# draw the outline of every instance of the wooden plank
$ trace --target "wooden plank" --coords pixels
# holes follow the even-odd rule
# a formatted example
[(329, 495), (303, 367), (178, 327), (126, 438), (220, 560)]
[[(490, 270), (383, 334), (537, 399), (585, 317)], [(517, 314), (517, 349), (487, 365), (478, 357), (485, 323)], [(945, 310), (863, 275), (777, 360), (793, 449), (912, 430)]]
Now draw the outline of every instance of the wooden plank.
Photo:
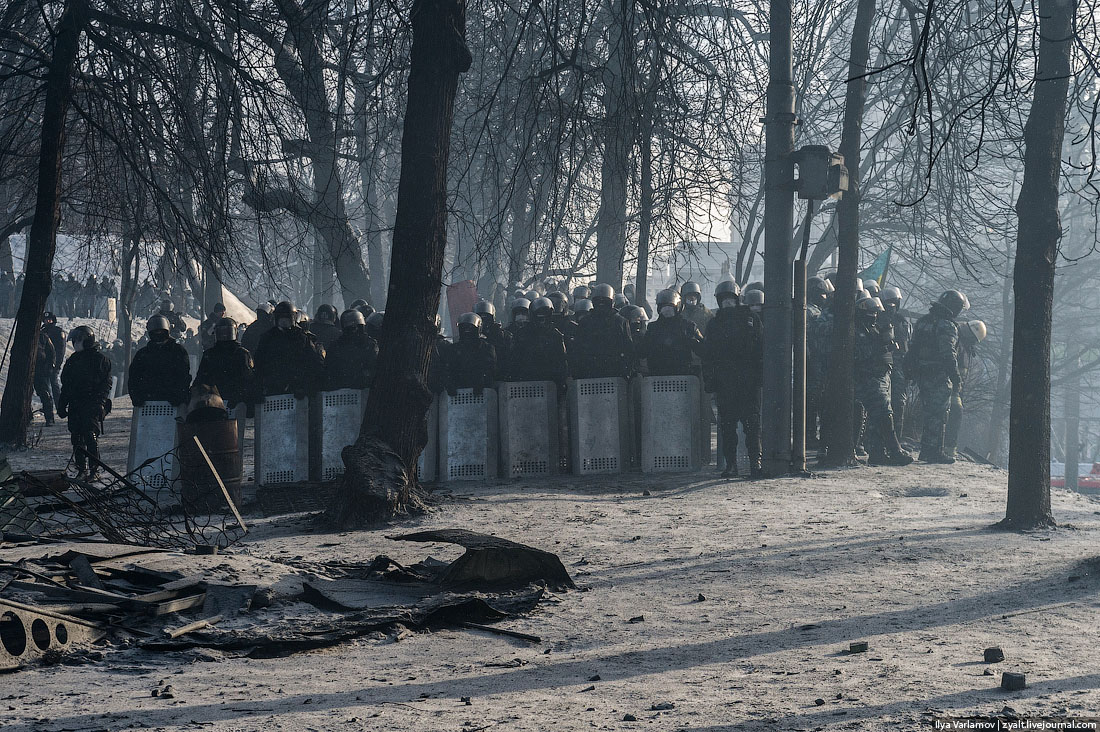
[(170, 629), (166, 628), (165, 631), (169, 638), (175, 639), (190, 632), (208, 627), (216, 624), (222, 620), (223, 616), (219, 614), (199, 620), (175, 629)]
[(149, 604), (145, 611), (150, 615), (159, 616), (202, 607), (206, 597), (205, 592), (200, 594), (159, 603)]
[(76, 575), (81, 584), (99, 590), (105, 589), (97, 574), (92, 567), (87, 556), (78, 554), (69, 561), (69, 566)]

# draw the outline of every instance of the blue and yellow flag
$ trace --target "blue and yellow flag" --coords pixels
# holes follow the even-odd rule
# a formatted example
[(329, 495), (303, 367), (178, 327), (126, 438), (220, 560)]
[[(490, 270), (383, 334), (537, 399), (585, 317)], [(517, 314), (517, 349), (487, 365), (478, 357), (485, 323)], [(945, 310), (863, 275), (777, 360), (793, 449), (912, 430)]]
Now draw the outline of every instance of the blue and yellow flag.
[(869, 280), (875, 280), (878, 284), (880, 288), (884, 286), (888, 271), (892, 253), (892, 245), (879, 255), (876, 258), (870, 265), (859, 274), (859, 278), (865, 282)]

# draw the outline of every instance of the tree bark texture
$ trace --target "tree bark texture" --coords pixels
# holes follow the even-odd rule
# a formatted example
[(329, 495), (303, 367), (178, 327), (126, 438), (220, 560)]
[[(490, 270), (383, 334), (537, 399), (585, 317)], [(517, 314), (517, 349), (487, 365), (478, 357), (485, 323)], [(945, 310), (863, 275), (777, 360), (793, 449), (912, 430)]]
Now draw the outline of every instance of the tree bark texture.
[(52, 272), (60, 214), (61, 186), (67, 113), (71, 98), (71, 78), (79, 47), (79, 40), (87, 21), (87, 10), (84, 0), (69, 0), (56, 26), (53, 53), (46, 76), (35, 212), (28, 237), (25, 264), (25, 282), (17, 313), (7, 380), (0, 406), (0, 443), (24, 445), (31, 418), (31, 408), (36, 350), (44, 311), (52, 286)]
[(1013, 318), (1012, 279), (1012, 253), (1009, 251), (1002, 286), (1002, 321), (1005, 330), (1000, 335), (1000, 340), (996, 388), (987, 436), (986, 459), (997, 465), (1003, 465), (1002, 436), (1010, 399), (1009, 371), (1011, 363), (1012, 333), (1008, 326)]
[(834, 294), (832, 300), (833, 329), (825, 403), (823, 437), (825, 444), (823, 463), (832, 467), (854, 463), (854, 386), (853, 382), (855, 287), (859, 253), (860, 157), (866, 93), (866, 83), (862, 76), (866, 71), (870, 48), (870, 33), (876, 9), (876, 0), (859, 0), (853, 30), (840, 150), (850, 174), (849, 189), (838, 203), (837, 212), (838, 264)]
[(327, 516), (329, 523), (341, 527), (368, 526), (419, 506), (415, 464), (427, 440), (427, 414), (432, 397), (425, 380), (436, 337), (435, 316), (439, 306), (446, 241), (446, 207), (448, 155), (458, 77), (471, 66), (471, 56), (465, 44), (465, 5), (463, 0), (415, 0), (411, 17), (413, 32), (407, 103), (402, 140), (402, 157), (387, 306), (376, 373), (358, 441), (344, 449), (345, 472)]
[(646, 309), (649, 315), (654, 315), (654, 310), (648, 299), (648, 269), (650, 257), (654, 194), (652, 168), (652, 105), (647, 105), (647, 117), (644, 134), (640, 142), (640, 218), (637, 267), (635, 281), (635, 304)]
[(1078, 357), (1069, 362), (1072, 372), (1065, 381), (1064, 424), (1065, 432), (1064, 436), (1065, 462), (1065, 489), (1074, 491), (1078, 490), (1078, 465), (1080, 461), (1080, 403), (1081, 391), (1080, 358)]
[(1028, 306), (1014, 308), (1009, 441), (1009, 478), (1005, 528), (1020, 529), (1054, 526), (1050, 496), (1050, 429), (1051, 333), (1056, 257), (1062, 230), (1058, 207), (1062, 149), (1064, 140), (1076, 0), (1040, 0), (1037, 7), (1040, 18), (1038, 53), (1033, 100), (1024, 131), (1024, 176), (1017, 204), (1018, 234), (1014, 272), (1014, 292), (1017, 302), (1027, 302)]

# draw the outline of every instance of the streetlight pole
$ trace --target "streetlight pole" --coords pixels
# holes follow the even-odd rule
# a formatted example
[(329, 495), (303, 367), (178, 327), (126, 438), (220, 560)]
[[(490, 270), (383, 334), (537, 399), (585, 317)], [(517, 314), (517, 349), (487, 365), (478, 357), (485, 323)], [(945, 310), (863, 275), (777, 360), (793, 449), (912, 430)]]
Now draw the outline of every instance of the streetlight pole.
[(769, 31), (769, 81), (766, 100), (765, 216), (764, 287), (767, 297), (764, 308), (764, 357), (766, 365), (763, 383), (762, 430), (764, 469), (767, 475), (783, 475), (790, 471), (792, 428), (792, 277), (791, 256), (794, 209), (794, 137), (796, 118), (794, 112), (794, 88), (792, 78), (791, 0), (770, 0)]

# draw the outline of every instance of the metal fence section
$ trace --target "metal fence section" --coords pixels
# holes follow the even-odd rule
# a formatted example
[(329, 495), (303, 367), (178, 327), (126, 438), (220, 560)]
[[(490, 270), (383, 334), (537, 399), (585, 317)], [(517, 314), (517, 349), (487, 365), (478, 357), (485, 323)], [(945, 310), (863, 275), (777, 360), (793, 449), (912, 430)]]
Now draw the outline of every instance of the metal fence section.
[(570, 382), (568, 392), (570, 427), (571, 453), (574, 474), (617, 473), (628, 469), (633, 458), (632, 418), (627, 380), (620, 378), (575, 380)]
[(541, 476), (558, 473), (560, 460), (559, 413), (556, 383), (549, 381), (501, 382), (498, 392), (501, 464), (504, 477), (522, 477)]
[(359, 434), (367, 399), (368, 390), (349, 389), (320, 392), (319, 397), (321, 403), (320, 428), (321, 432), (320, 449), (320, 476), (323, 481), (335, 480), (344, 473), (344, 465), (341, 455), (342, 449), (355, 441)]
[(266, 396), (255, 408), (255, 461), (256, 483), (260, 485), (306, 481), (309, 477), (309, 408), (307, 399), (296, 399), (290, 394)]
[(639, 410), (640, 414), (640, 467), (643, 472), (680, 472), (696, 470), (701, 467), (701, 455), (699, 405), (699, 381), (693, 375), (646, 377), (640, 380)]
[(435, 396), (426, 416), (427, 422), (428, 441), (418, 460), (418, 477), (420, 482), (433, 482), (438, 478), (439, 444), (438, 436), (439, 428), (439, 397)]
[(496, 389), (483, 389), (479, 395), (472, 389), (459, 389), (454, 396), (442, 395), (439, 415), (440, 425), (440, 453), (442, 478), (447, 481), (494, 479), (498, 474), (498, 397)]
[(166, 401), (150, 401), (139, 407), (135, 406), (132, 419), (127, 468), (128, 472), (137, 472), (143, 484), (154, 491), (165, 487), (172, 480), (176, 468), (174, 450), (177, 438), (177, 418), (183, 416), (180, 409)]

